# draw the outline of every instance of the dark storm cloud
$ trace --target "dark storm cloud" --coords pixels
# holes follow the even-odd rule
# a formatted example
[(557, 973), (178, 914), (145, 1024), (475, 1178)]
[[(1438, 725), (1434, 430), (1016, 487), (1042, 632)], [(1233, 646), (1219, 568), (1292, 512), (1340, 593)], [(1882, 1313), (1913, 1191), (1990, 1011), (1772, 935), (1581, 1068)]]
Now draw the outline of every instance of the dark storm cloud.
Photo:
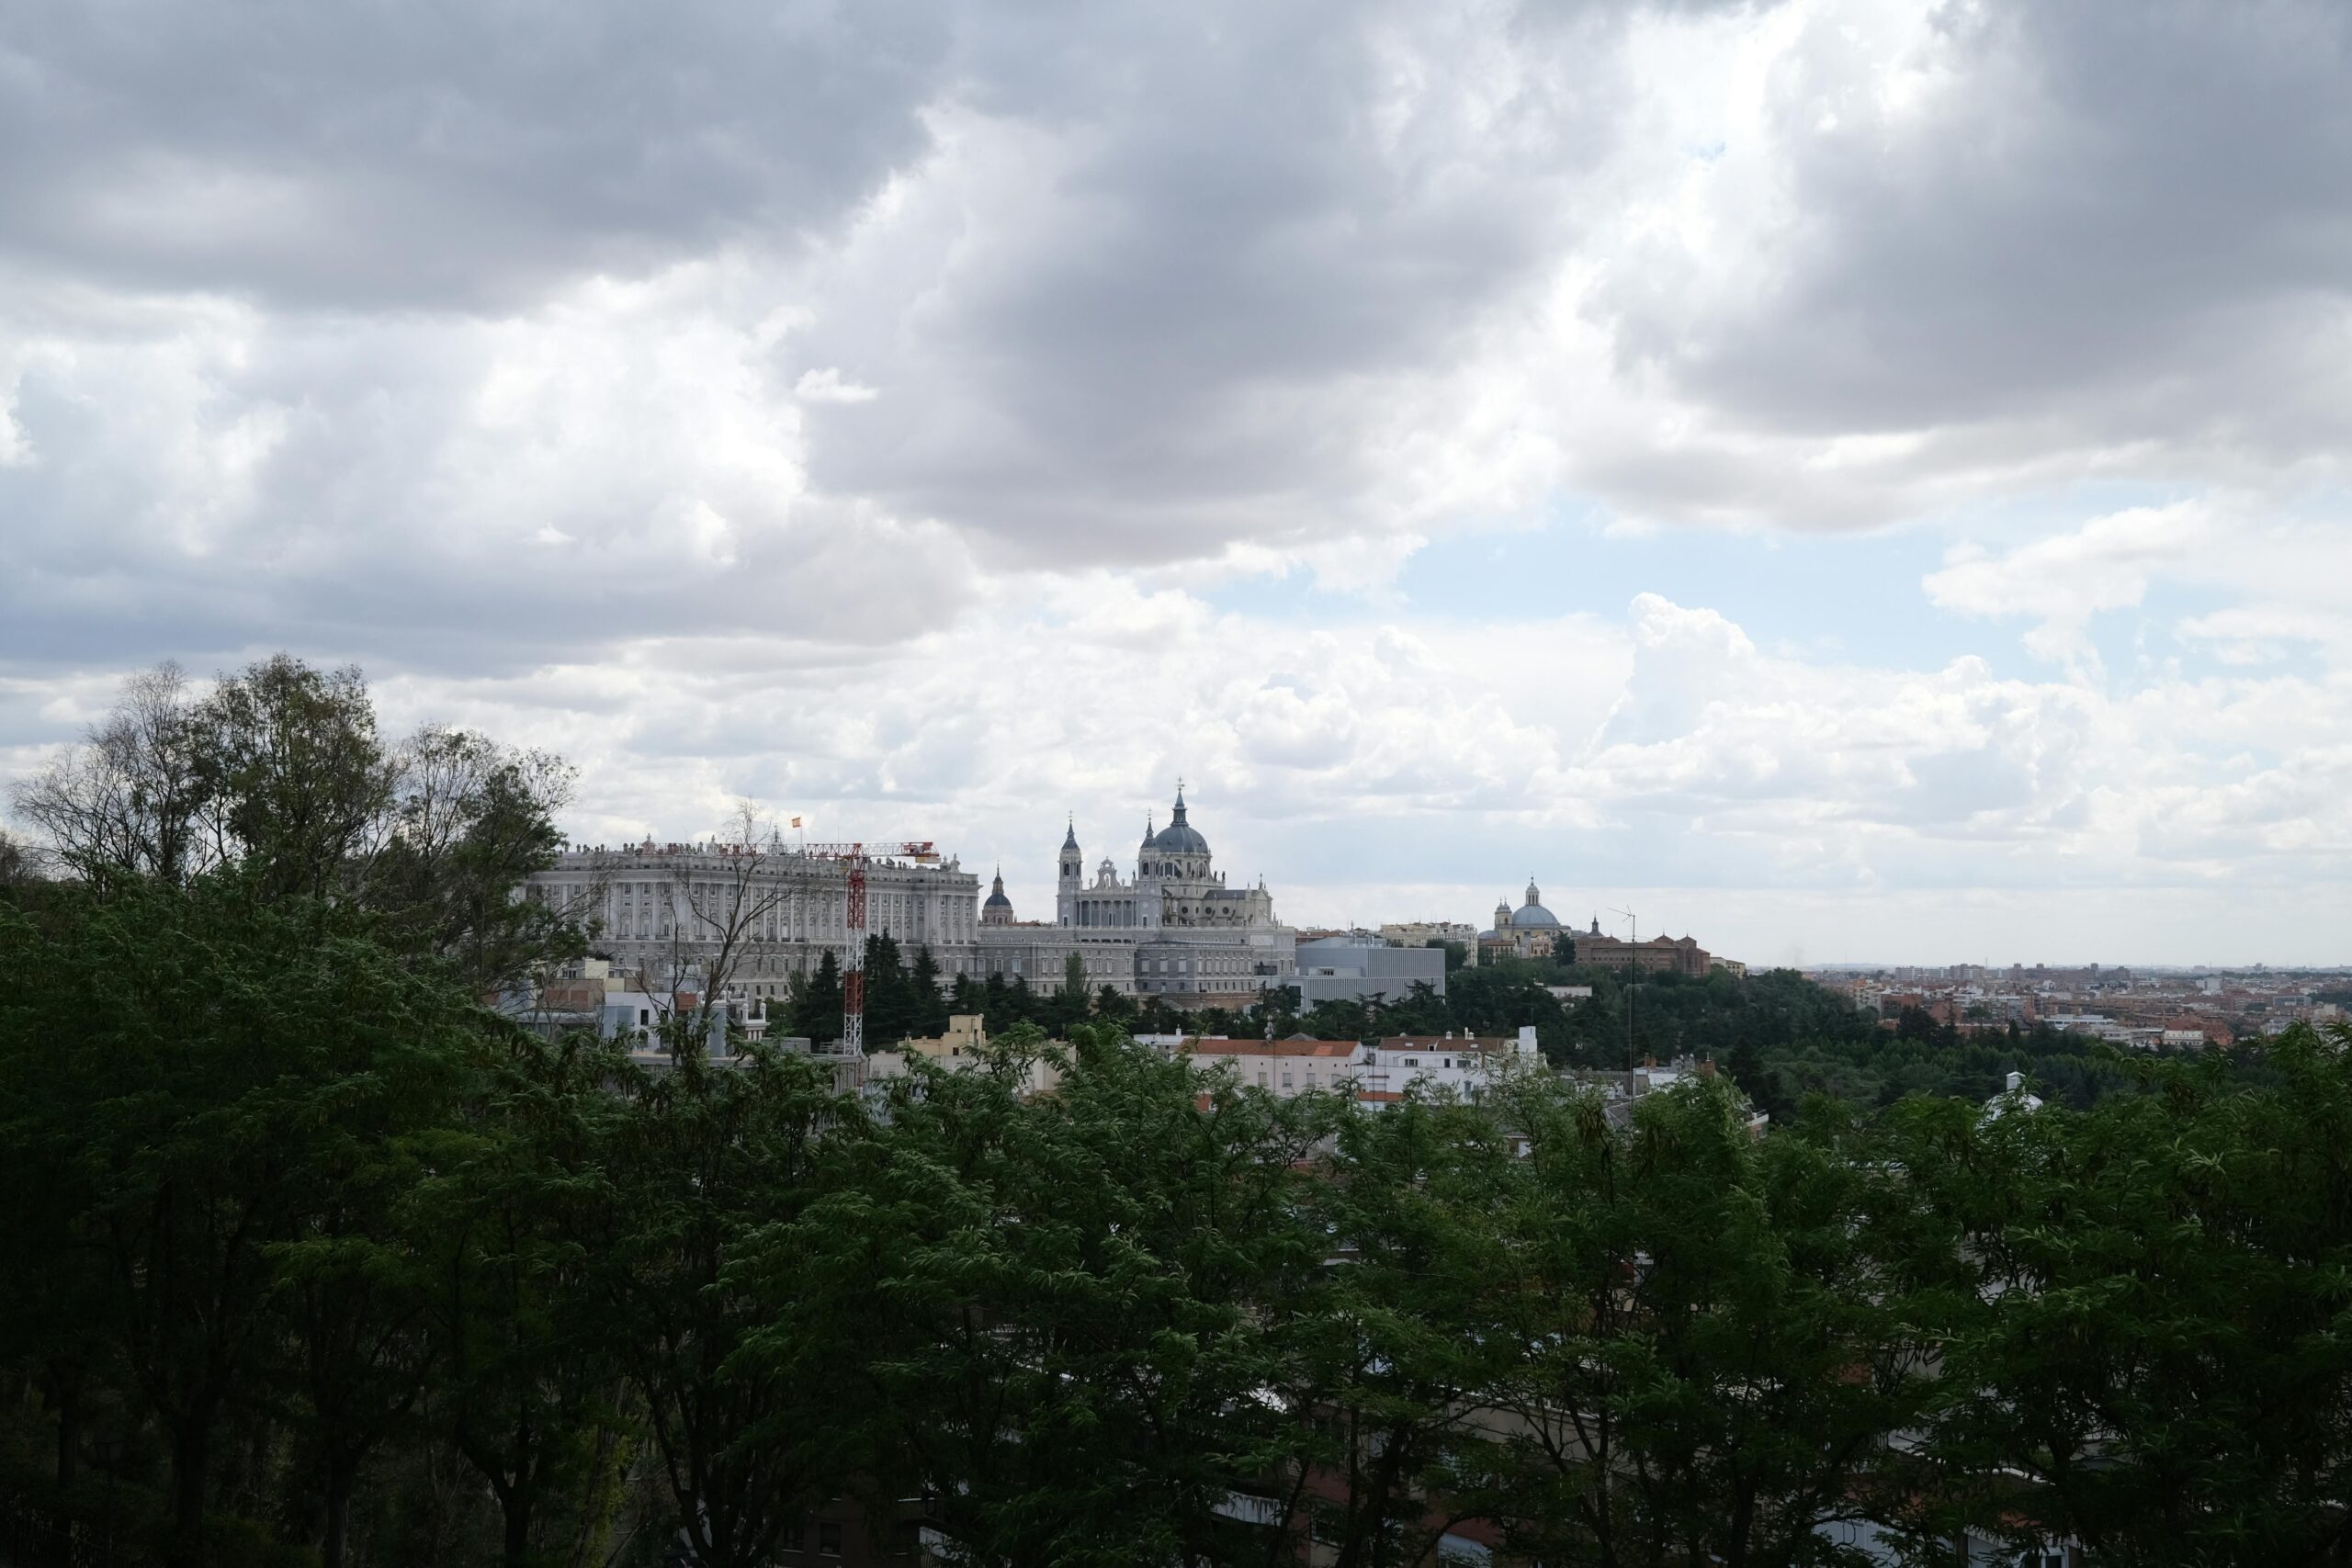
[(1664, 367), (1680, 390), (1743, 428), (1822, 434), (1995, 423), (2020, 426), (2020, 444), (2209, 438), (2291, 458), (2341, 443), (2351, 413), (2341, 373), (2311, 362), (2313, 340), (2341, 344), (2352, 268), (2352, 6), (2299, 0), (2270, 4), (2037, 0), (1937, 11), (1939, 83), (1915, 115), (1873, 101), (1885, 85), (1852, 31), (1821, 17), (1770, 84), (1770, 119), (1788, 153), (1789, 225), (1754, 262), (1755, 288), (1681, 292), (1688, 276), (1628, 274), (1612, 287), (1623, 355)]
[[(820, 484), (984, 526), (1019, 556), (1164, 558), (1211, 551), (1234, 537), (1271, 543), (1317, 534), (1357, 503), (1365, 438), (1391, 381), (1441, 373), (1463, 357), (1468, 333), (1555, 267), (1577, 231), (1575, 181), (1608, 151), (1626, 85), (1616, 44), (1629, 7), (1565, 9), (1540, 27), (1487, 28), (1416, 6), (1243, 5), (1125, 7), (1062, 18), (1047, 38), (995, 26), (977, 56), (966, 156), (988, 202), (904, 215), (905, 243), (926, 254), (907, 274), (865, 280), (858, 308), (815, 332), (802, 352), (885, 392), (879, 400), (820, 411), (812, 461)], [(1051, 133), (1034, 159), (1021, 155), (1033, 130)]]
[(949, 36), (944, 10), (899, 0), (741, 5), (699, 0), (646, 7), (592, 0), (314, 6), (295, 0), (78, 0), (0, 8), (0, 247), (70, 274), (151, 290), (211, 289), (277, 302), (356, 307), (516, 304), (554, 279), (590, 269), (636, 270), (729, 240), (825, 225), (924, 144), (916, 112), (936, 90)]
[[(0, 10), (0, 658), (84, 661), (339, 636), (385, 662), (496, 671), (644, 637), (752, 635), (854, 646), (933, 630), (976, 599), (988, 568), (1186, 562), (1236, 545), (1380, 548), (1476, 510), (1492, 448), (1460, 434), (1466, 405), (1506, 387), (1498, 429), (1547, 455), (1513, 498), (1579, 483), (1634, 513), (1802, 525), (1883, 524), (2025, 470), (2063, 479), (2109, 447), (2192, 474), (2213, 440), (2291, 457), (2341, 451), (2347, 401), (2340, 332), (2352, 247), (2346, 11), (2324, 5), (1949, 7), (1919, 110), (1887, 108), (1868, 29), (1816, 15), (1773, 67), (1756, 178), (1779, 182), (1789, 213), (1706, 256), (1650, 237), (1693, 162), (1656, 105), (1689, 87), (1628, 52), (1645, 8), (1377, 4), (432, 6), (92, 4)], [(1624, 380), (1549, 388), (1546, 299), (1577, 271)], [(1885, 431), (1922, 433), (1910, 456), (1822, 479), (1780, 442)], [(1635, 402), (1664, 396), (1596, 434), (1578, 403)]]

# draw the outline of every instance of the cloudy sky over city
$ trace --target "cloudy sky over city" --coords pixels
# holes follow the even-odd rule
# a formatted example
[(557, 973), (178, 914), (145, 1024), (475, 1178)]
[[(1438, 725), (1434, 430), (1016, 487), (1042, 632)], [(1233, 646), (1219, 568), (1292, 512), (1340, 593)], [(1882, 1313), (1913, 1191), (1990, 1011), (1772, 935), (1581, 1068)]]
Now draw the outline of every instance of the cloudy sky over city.
[(700, 836), (744, 796), (823, 837), (928, 836), (1043, 913), (1064, 821), (1122, 865), (1179, 779), (1229, 876), (1265, 879), (1292, 923), (1486, 918), (1532, 874), (1564, 919), (1682, 934), (1747, 961), (2352, 962), (2352, 8), (2338, 3), (1583, 3), (760, 4), (183, 5), (90, 0), (0, 8), (0, 777), (34, 770), (104, 710), (125, 672), (169, 658), (204, 674), (276, 649), (365, 668), (396, 724), (446, 719), (563, 752), (580, 766), (575, 839)]

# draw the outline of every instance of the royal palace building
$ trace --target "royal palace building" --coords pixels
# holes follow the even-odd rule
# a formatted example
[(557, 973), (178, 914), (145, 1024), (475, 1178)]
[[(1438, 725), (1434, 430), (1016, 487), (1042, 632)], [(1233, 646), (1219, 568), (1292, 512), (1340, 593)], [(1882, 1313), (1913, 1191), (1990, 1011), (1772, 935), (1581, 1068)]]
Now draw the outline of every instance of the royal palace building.
[[(943, 978), (1020, 977), (1036, 991), (1058, 991), (1076, 954), (1089, 987), (1183, 1001), (1246, 998), (1295, 974), (1295, 932), (1277, 922), (1265, 887), (1228, 887), (1199, 830), (1190, 825), (1181, 788), (1169, 826), (1145, 834), (1131, 879), (1104, 859), (1088, 881), (1073, 824), (1058, 857), (1056, 918), (1052, 923), (1017, 921), (1000, 874), (983, 904), (977, 877), (952, 858), (933, 865), (877, 857), (867, 865), (868, 927), (909, 953), (928, 947)], [(799, 854), (787, 845), (648, 842), (569, 849), (528, 881), (523, 895), (591, 928), (595, 950), (621, 971), (666, 977), (705, 973), (726, 953), (729, 997), (749, 1002), (786, 995), (793, 979), (814, 971), (829, 951), (839, 964), (847, 960), (847, 867), (838, 860)]]

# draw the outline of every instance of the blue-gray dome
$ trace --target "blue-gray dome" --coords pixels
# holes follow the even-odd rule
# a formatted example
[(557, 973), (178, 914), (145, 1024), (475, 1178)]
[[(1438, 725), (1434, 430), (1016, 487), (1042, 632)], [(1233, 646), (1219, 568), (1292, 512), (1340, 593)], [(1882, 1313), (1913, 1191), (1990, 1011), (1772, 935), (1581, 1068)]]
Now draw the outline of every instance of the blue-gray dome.
[(1171, 852), (1206, 855), (1209, 850), (1204, 839), (1197, 830), (1180, 820), (1159, 832), (1151, 841), (1152, 848)]
[(1204, 838), (1187, 823), (1185, 804), (1180, 788), (1176, 798), (1170, 826), (1146, 840), (1151, 849), (1175, 853), (1207, 855), (1210, 852)]
[(1510, 917), (1512, 929), (1559, 929), (1561, 922), (1540, 902), (1540, 890), (1532, 879), (1526, 889), (1525, 904)]

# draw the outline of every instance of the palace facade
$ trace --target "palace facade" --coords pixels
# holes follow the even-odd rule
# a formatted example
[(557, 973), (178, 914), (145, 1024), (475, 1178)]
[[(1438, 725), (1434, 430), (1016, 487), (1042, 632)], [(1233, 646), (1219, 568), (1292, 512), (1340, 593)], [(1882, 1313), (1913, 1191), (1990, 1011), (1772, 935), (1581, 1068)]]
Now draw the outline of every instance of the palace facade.
[[(1059, 991), (1075, 954), (1090, 988), (1166, 997), (1172, 1002), (1243, 1001), (1295, 975), (1295, 932), (1277, 921), (1265, 886), (1228, 887), (1179, 790), (1169, 826), (1147, 830), (1129, 878), (1105, 858), (1089, 880), (1072, 823), (1057, 860), (1056, 919), (1050, 923), (1018, 921), (999, 874), (984, 903), (975, 876), (952, 858), (934, 865), (876, 858), (867, 868), (869, 931), (892, 937), (908, 956), (928, 947), (943, 978), (1020, 977), (1037, 992)], [(839, 861), (798, 854), (785, 845), (650, 842), (568, 849), (527, 881), (521, 894), (590, 928), (594, 950), (624, 972), (671, 976), (708, 971), (726, 953), (729, 998), (749, 1003), (786, 996), (794, 978), (814, 972), (825, 953), (847, 961), (847, 868)]]

